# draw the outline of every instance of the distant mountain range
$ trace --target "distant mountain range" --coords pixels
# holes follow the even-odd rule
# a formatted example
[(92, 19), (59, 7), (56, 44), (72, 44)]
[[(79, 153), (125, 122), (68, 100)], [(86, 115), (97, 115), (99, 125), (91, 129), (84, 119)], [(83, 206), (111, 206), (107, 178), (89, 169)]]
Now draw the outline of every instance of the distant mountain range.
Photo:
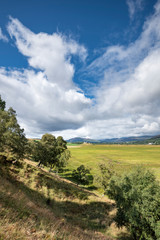
[(126, 137), (118, 138), (104, 139), (94, 140), (96, 139), (82, 138), (78, 137), (72, 138), (66, 141), (69, 143), (97, 143), (98, 144), (103, 143), (101, 144), (108, 143), (134, 143), (138, 142), (143, 144), (144, 143), (148, 143), (152, 142), (150, 143), (160, 142), (160, 135), (156, 136), (142, 136), (134, 137), (136, 136)]

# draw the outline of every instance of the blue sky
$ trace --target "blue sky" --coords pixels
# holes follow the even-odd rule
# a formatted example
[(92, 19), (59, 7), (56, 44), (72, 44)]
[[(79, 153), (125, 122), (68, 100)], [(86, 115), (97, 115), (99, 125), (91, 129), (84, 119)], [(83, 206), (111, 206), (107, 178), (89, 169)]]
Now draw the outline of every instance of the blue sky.
[(16, 110), (19, 124), (24, 127), (27, 137), (38, 137), (47, 132), (57, 135), (62, 135), (66, 139), (73, 137), (106, 138), (139, 135), (155, 135), (160, 133), (160, 112), (159, 108), (160, 100), (160, 1), (152, 0), (114, 0), (106, 1), (88, 0), (84, 1), (62, 0), (41, 0), (37, 1), (1, 0), (0, 7), (0, 93), (3, 99)]

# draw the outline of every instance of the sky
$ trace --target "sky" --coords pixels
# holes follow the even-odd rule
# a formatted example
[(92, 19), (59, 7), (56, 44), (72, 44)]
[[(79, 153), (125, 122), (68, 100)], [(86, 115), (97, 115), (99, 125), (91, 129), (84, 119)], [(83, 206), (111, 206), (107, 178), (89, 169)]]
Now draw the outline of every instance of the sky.
[(95, 139), (100, 139), (129, 136), (154, 135), (160, 134), (160, 8), (160, 0), (87, 0), (83, 1), (67, 0), (0, 0), (0, 96), (7, 102), (7, 107), (13, 107), (16, 111), (19, 124), (25, 131), (27, 137), (40, 137), (47, 132), (57, 136), (62, 135), (66, 140), (75, 137), (85, 137)]

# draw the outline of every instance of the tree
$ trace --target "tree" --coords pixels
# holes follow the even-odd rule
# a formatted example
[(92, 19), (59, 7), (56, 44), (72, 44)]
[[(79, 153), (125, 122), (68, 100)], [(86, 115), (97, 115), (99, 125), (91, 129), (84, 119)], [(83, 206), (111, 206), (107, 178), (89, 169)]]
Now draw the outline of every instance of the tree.
[(4, 155), (8, 157), (10, 153), (11, 153), (14, 158), (18, 160), (19, 159), (23, 158), (23, 157), (25, 153), (25, 148), (27, 141), (27, 140), (24, 133), (24, 129), (21, 129), (19, 124), (18, 124), (16, 116), (16, 112), (11, 108), (9, 108), (7, 112), (7, 110), (5, 110), (5, 101), (2, 100), (0, 96), (0, 149), (1, 155)]
[(95, 180), (96, 184), (98, 184), (102, 189), (103, 187), (103, 189), (105, 193), (109, 184), (109, 182), (111, 178), (115, 173), (113, 169), (113, 166), (110, 161), (107, 167), (106, 164), (102, 163), (99, 164), (100, 174), (101, 175), (96, 175)]
[(33, 160), (40, 163), (38, 164), (39, 168), (41, 164), (46, 165), (47, 161), (46, 159), (48, 158), (47, 151), (46, 147), (45, 146), (42, 142), (41, 144), (41, 141), (36, 141), (32, 143), (31, 144), (31, 155)]
[(72, 175), (74, 179), (75, 177), (75, 181), (76, 180), (80, 183), (84, 185), (85, 185), (89, 184), (90, 180), (90, 175), (89, 177), (90, 173), (90, 170), (83, 165), (79, 166), (76, 170), (73, 170)]
[(160, 240), (160, 187), (154, 176), (151, 172), (146, 170), (142, 168), (139, 168), (129, 173), (124, 175), (121, 177), (115, 177), (111, 178), (109, 185), (109, 189), (106, 191), (109, 197), (115, 200), (117, 208), (117, 213), (115, 219), (118, 227), (126, 226), (130, 232), (133, 238), (139, 240), (139, 239), (144, 240)]
[(49, 146), (54, 146), (55, 148), (56, 144), (56, 140), (55, 136), (54, 136), (51, 134), (47, 133), (43, 135), (41, 141), (43, 143), (44, 143)]
[(2, 100), (1, 95), (0, 98), (0, 110), (4, 111), (6, 106), (6, 102)]
[(71, 155), (69, 150), (67, 149), (66, 148), (63, 152), (62, 151), (60, 155), (59, 153), (56, 157), (55, 167), (59, 170), (57, 171), (61, 171), (62, 172), (64, 167), (66, 167), (68, 163), (68, 161)]
[(51, 134), (46, 133), (46, 134), (43, 135), (41, 140), (34, 143), (32, 151), (32, 156), (33, 160), (38, 161), (39, 161), (39, 167), (41, 163), (42, 164), (46, 166), (50, 166), (52, 168), (56, 168), (59, 170), (66, 166), (68, 159), (69, 161), (70, 154), (69, 150), (67, 148), (67, 142), (63, 140), (63, 138), (62, 137), (58, 137), (57, 139)]
[(63, 138), (62, 136), (58, 136), (56, 140), (56, 156), (55, 165), (58, 170), (62, 171), (62, 169), (66, 166), (71, 155), (70, 156), (70, 152), (67, 148), (67, 143)]

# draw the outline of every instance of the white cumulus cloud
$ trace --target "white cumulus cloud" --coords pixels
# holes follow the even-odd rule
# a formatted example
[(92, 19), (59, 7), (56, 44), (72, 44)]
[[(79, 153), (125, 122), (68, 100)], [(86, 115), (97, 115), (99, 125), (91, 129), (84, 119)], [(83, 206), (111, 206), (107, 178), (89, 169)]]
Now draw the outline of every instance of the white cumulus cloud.
[[(93, 138), (118, 137), (136, 135), (144, 135), (160, 134), (160, 67), (160, 2), (159, 0), (155, 6), (155, 12), (144, 24), (143, 31), (137, 40), (128, 46), (117, 45), (108, 47), (102, 56), (96, 59), (87, 67), (87, 71), (95, 78), (101, 77), (101, 81), (94, 91), (96, 104), (91, 108), (88, 114), (88, 122), (82, 127), (75, 131), (77, 132), (72, 131), (72, 136), (76, 135), (80, 135), (84, 136), (86, 131), (86, 136), (90, 136)], [(63, 134), (68, 134), (65, 130)]]
[[(144, 23), (143, 31), (138, 39), (127, 47), (128, 46), (112, 46), (106, 49), (105, 53), (101, 56), (93, 61), (88, 67), (88, 69), (93, 76), (99, 76), (103, 74), (103, 79), (102, 79), (99, 87), (95, 89), (96, 103), (92, 112), (92, 117), (95, 119), (94, 124), (98, 130), (101, 125), (101, 132), (105, 133), (106, 132), (108, 136), (116, 136), (152, 134), (159, 134), (160, 130), (160, 111), (159, 107), (160, 103), (160, 2), (159, 0), (155, 6), (155, 13)], [(89, 129), (92, 124), (91, 120), (88, 124)]]
[[(160, 0), (155, 6), (155, 12), (145, 21), (142, 32), (137, 40), (126, 46), (119, 45), (107, 47), (102, 55), (95, 59), (84, 71), (87, 76), (100, 79), (95, 89), (92, 88), (93, 100), (86, 97), (84, 92), (76, 86), (74, 82), (75, 66), (72, 61), (72, 56), (77, 55), (84, 62), (87, 56), (87, 51), (84, 46), (69, 38), (61, 34), (55, 33), (51, 35), (44, 33), (35, 34), (16, 19), (11, 18), (8, 27), (8, 31), (20, 53), (24, 55), (28, 59), (29, 69), (10, 69), (0, 68), (0, 87), (2, 96), (8, 104), (16, 109), (19, 120), (29, 136), (39, 136), (46, 132), (50, 132), (56, 135), (62, 135), (66, 138), (79, 136), (80, 137), (103, 138), (137, 135), (155, 135), (160, 133), (160, 30)], [(142, 7), (142, 1), (136, 1), (138, 8)]]
[(2, 96), (7, 102), (9, 106), (12, 106), (16, 109), (20, 123), (24, 126), (28, 135), (32, 135), (41, 134), (45, 132), (65, 129), (70, 128), (74, 129), (82, 125), (85, 120), (85, 112), (91, 104), (91, 100), (85, 97), (84, 93), (73, 83), (74, 70), (74, 66), (71, 62), (71, 55), (78, 55), (83, 62), (85, 60), (87, 53), (84, 47), (71, 39), (67, 39), (65, 36), (55, 33), (51, 35), (44, 33), (36, 34), (32, 32), (16, 19), (10, 18), (10, 21), (8, 25), (8, 31), (20, 53), (27, 57), (29, 65), (33, 69), (10, 69), (0, 68), (0, 83)]

